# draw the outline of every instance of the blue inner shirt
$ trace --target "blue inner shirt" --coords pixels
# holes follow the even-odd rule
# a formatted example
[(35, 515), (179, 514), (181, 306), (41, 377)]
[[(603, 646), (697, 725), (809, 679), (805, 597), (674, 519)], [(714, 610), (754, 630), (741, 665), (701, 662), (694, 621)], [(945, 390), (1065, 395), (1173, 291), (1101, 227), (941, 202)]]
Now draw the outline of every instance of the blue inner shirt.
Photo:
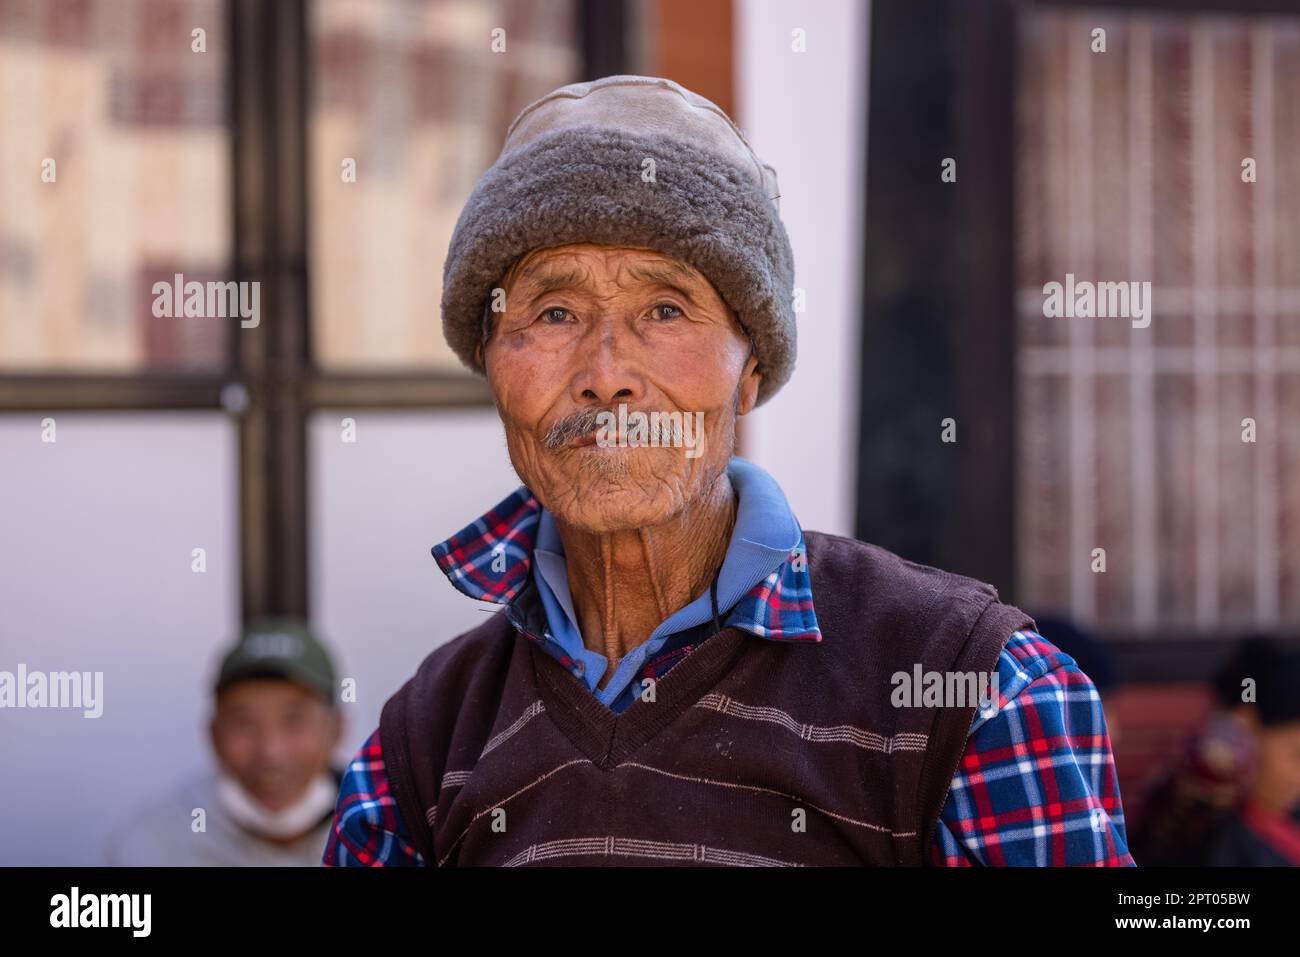
[[(553, 516), (543, 508), (540, 516), (534, 553), (534, 580), (546, 614), (549, 638), (580, 666), (577, 674), (602, 703), (621, 713), (643, 690), (636, 678), (647, 660), (687, 638), (712, 634), (712, 603), (708, 589), (658, 625), (646, 641), (629, 651), (617, 664), (612, 679), (602, 690), (597, 687), (610, 663), (605, 655), (585, 647), (570, 593), (562, 542)], [(733, 456), (726, 470), (738, 498), (734, 530), (718, 576), (718, 608), (724, 624), (741, 598), (783, 564), (802, 541), (802, 532), (779, 485), (765, 470), (744, 459)]]

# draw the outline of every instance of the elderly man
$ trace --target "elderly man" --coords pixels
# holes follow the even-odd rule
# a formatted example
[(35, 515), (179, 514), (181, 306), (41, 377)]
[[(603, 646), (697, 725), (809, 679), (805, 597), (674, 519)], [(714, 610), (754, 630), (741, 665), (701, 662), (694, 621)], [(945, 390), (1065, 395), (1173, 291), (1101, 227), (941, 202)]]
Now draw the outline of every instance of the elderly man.
[[(1090, 680), (987, 584), (911, 563), (867, 543), (802, 529), (773, 478), (733, 454), (737, 420), (778, 391), (794, 368), (793, 256), (778, 212), (776, 178), (718, 106), (662, 78), (617, 76), (562, 88), (528, 106), (510, 127), (501, 156), (478, 184), (456, 227), (445, 266), (442, 310), (445, 335), (461, 359), (488, 378), (522, 487), (432, 551), (441, 569), (462, 593), (505, 606), (481, 626), (438, 647), (384, 707), (380, 724), (344, 775), (326, 865), (719, 864), (1132, 864), (1100, 701)], [(987, 689), (978, 702), (953, 677)]]

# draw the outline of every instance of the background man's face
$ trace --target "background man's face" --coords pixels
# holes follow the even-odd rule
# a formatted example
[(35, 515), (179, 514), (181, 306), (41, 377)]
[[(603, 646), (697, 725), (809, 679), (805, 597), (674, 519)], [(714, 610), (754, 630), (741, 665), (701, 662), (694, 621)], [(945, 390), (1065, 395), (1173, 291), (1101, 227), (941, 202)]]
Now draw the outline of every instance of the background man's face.
[(1300, 722), (1290, 722), (1279, 726), (1260, 728), (1256, 736), (1256, 752), (1257, 756), (1255, 790), (1256, 798), (1276, 810), (1285, 811), (1293, 808), (1300, 803)]
[(258, 801), (272, 811), (282, 810), (301, 797), (314, 777), (327, 770), (333, 750), (337, 746), (341, 730), (337, 713), (316, 695), (290, 681), (251, 679), (232, 684), (219, 695), (211, 728), (212, 744), (223, 767)]
[[(546, 507), (568, 524), (598, 533), (657, 524), (679, 513), (715, 480), (733, 454), (736, 416), (753, 408), (760, 378), (746, 337), (737, 320), (707, 279), (688, 264), (649, 250), (578, 244), (536, 251), (520, 260), (503, 281), (507, 308), (494, 316), (494, 328), (484, 348), (485, 369), (504, 425), (510, 457), (520, 477)], [(682, 412), (696, 422), (695, 413), (703, 413), (700, 455), (680, 447), (599, 447), (592, 438), (558, 428), (595, 426), (589, 417), (599, 410), (616, 411), (621, 402), (631, 412)]]

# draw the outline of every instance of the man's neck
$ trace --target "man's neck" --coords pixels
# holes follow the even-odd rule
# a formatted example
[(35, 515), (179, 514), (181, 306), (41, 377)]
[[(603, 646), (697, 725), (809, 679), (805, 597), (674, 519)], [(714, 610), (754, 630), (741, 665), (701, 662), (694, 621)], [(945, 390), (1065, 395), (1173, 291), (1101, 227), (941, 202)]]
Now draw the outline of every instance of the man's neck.
[(713, 486), (697, 503), (665, 522), (652, 527), (597, 534), (576, 529), (555, 519), (563, 543), (570, 590), (586, 648), (603, 653), (610, 662), (601, 683), (607, 683), (623, 655), (645, 641), (659, 624), (707, 590), (727, 552), (737, 511), (735, 492), (724, 469)]

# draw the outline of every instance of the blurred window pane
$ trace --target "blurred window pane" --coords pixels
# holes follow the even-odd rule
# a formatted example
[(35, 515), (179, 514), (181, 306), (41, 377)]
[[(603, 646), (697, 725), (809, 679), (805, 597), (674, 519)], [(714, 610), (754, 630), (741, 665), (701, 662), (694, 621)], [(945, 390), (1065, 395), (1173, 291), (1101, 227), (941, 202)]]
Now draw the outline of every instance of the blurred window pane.
[[(455, 222), (477, 179), (494, 160), (511, 119), (530, 101), (578, 78), (581, 62), (574, 0), (494, 0), (473, 3), (431, 0), (313, 0), (311, 5), (312, 103), (310, 118), (310, 231), (313, 358), (322, 366), (348, 369), (461, 368), (442, 338), (439, 308), (442, 266)], [(505, 52), (492, 52), (493, 34), (504, 30)], [(355, 182), (346, 182), (352, 166), (355, 162)]]
[[(0, 507), (0, 667), (12, 671), (20, 661), (33, 670), (103, 672), (102, 716), (86, 721), (80, 712), (6, 708), (0, 737), (0, 763), (11, 783), (21, 779), (42, 782), (37, 788), (4, 787), (0, 800), (0, 866), (102, 866), (104, 842), (125, 817), (176, 786), (177, 777), (208, 763), (211, 748), (205, 731), (213, 670), (240, 622), (239, 423), (223, 412), (59, 412), (56, 442), (42, 442), (40, 418), (27, 413), (0, 413), (0, 465), (6, 505)], [(203, 549), (205, 571), (196, 574), (195, 549)]]
[[(154, 317), (154, 282), (230, 280), (231, 219), (225, 3), (215, 0), (0, 0), (0, 372), (57, 372), (208, 371), (226, 366), (229, 319)], [(207, 52), (194, 51), (198, 29)]]
[[(1300, 625), (1300, 383), (1300, 190), (1295, 189), (1300, 140), (1300, 24), (1296, 18), (1140, 15), (1038, 9), (1021, 19), (1018, 159), (1019, 575), (1024, 605), (1062, 611), (1113, 630), (1209, 634)], [(1151, 283), (1149, 325), (1142, 317), (1046, 318), (1044, 283), (1065, 283), (1074, 281)], [(1095, 28), (1106, 29), (1106, 53), (1089, 51)], [(1095, 564), (1105, 548), (1105, 573)]]

